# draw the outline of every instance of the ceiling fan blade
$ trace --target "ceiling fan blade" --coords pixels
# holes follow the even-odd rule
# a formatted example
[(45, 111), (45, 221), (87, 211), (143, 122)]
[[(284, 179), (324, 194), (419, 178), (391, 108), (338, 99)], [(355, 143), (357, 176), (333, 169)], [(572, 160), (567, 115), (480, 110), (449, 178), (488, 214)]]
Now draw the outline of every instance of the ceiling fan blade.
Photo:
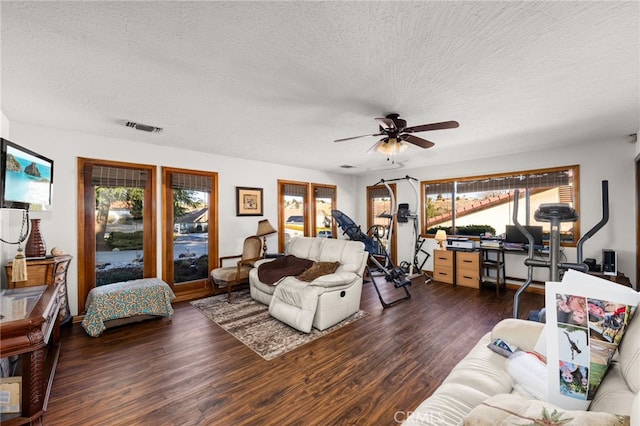
[(397, 130), (397, 128), (393, 120), (389, 118), (375, 118), (375, 121), (384, 129), (391, 131)]
[(449, 121), (445, 122), (435, 123), (429, 124), (409, 127), (404, 129), (403, 132), (408, 133), (413, 133), (434, 130), (446, 129), (455, 128), (459, 127), (459, 123), (456, 121)]
[(367, 152), (367, 154), (375, 153), (378, 146), (379, 146), (387, 141), (387, 138), (383, 138), (374, 144)]
[(433, 142), (427, 140), (413, 135), (407, 134), (403, 134), (399, 136), (399, 139), (413, 144), (425, 149), (431, 147), (435, 145)]
[(340, 142), (347, 141), (360, 138), (367, 137), (384, 135), (383, 131), (375, 134), (370, 134), (357, 136), (345, 138), (334, 140), (334, 142)]

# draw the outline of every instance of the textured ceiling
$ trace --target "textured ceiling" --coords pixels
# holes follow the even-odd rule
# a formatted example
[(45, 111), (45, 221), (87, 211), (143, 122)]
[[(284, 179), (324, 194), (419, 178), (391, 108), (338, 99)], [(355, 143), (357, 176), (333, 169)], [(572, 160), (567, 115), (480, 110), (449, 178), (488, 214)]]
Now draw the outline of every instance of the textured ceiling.
[[(562, 144), (570, 145), (602, 140), (622, 140), (639, 129), (639, 2), (635, 1), (383, 2), (321, 2), (123, 1), (19, 2), (1, 1), (1, 109), (9, 121), (19, 121), (224, 155), (336, 172), (364, 173), (391, 167), (410, 168), (508, 153), (521, 153)], [(334, 144), (335, 139), (378, 132), (374, 118), (396, 111), (410, 126), (457, 119), (461, 127), (416, 134), (437, 143), (432, 149), (410, 148), (391, 165), (383, 155), (365, 153), (379, 138), (370, 137)], [(121, 125), (125, 119), (164, 128), (160, 134), (144, 133)], [(355, 169), (340, 169), (343, 164), (354, 165)]]

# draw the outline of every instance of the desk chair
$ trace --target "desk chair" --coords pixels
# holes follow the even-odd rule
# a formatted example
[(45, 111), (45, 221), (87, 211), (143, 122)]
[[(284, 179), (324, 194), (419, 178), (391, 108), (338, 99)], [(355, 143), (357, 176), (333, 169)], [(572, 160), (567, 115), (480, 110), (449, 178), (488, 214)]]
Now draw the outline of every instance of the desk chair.
[[(224, 256), (219, 258), (219, 267), (211, 271), (211, 278), (214, 284), (220, 287), (227, 287), (228, 300), (231, 300), (231, 288), (236, 285), (248, 283), (249, 272), (253, 267), (254, 262), (260, 258), (261, 254), (262, 242), (258, 236), (249, 236), (244, 241), (242, 254), (236, 255)], [(233, 259), (239, 259), (234, 266), (224, 266), (224, 262)]]

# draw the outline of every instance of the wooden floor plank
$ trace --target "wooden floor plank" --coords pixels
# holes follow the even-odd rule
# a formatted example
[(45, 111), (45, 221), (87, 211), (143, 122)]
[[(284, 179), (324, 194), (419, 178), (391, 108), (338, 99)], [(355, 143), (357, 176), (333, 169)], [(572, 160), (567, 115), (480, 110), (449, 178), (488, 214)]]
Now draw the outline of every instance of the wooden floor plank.
[[(63, 329), (61, 354), (44, 424), (65, 426), (80, 425), (352, 425), (395, 424), (395, 418), (413, 409), (436, 389), (451, 369), (486, 332), (501, 319), (512, 316), (513, 291), (505, 290), (498, 297), (492, 289), (473, 289), (434, 282), (426, 284), (417, 280), (410, 287), (411, 299), (384, 310), (371, 283), (364, 285), (361, 307), (370, 315), (271, 361), (266, 361), (207, 318), (187, 302), (176, 303), (174, 320), (153, 320), (109, 330), (97, 338), (88, 337), (79, 324)], [(543, 305), (543, 295), (527, 293), (520, 298), (520, 310), (524, 314)], [(392, 300), (403, 294), (401, 290), (383, 283), (384, 297)]]

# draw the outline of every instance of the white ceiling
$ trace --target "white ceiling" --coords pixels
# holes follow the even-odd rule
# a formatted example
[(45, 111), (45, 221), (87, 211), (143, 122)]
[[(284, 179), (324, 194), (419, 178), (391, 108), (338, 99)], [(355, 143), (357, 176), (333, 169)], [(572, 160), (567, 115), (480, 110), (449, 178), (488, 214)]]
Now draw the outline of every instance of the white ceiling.
[[(118, 138), (334, 172), (363, 173), (388, 167), (414, 167), (542, 149), (559, 144), (578, 144), (595, 141), (625, 140), (640, 128), (639, 69), (639, 1), (468, 1), (353, 1), (343, 2), (149, 1), (23, 2), (1, 1), (1, 109), (8, 120), (33, 123)], [(380, 138), (370, 137), (335, 144), (334, 139), (378, 132), (374, 118), (397, 111), (411, 126), (456, 119), (461, 127), (416, 134), (437, 144), (426, 151), (412, 146), (390, 166), (383, 155), (365, 153)], [(165, 128), (160, 134), (144, 133), (121, 125), (127, 120)], [(339, 168), (345, 163), (356, 167), (350, 171)]]

